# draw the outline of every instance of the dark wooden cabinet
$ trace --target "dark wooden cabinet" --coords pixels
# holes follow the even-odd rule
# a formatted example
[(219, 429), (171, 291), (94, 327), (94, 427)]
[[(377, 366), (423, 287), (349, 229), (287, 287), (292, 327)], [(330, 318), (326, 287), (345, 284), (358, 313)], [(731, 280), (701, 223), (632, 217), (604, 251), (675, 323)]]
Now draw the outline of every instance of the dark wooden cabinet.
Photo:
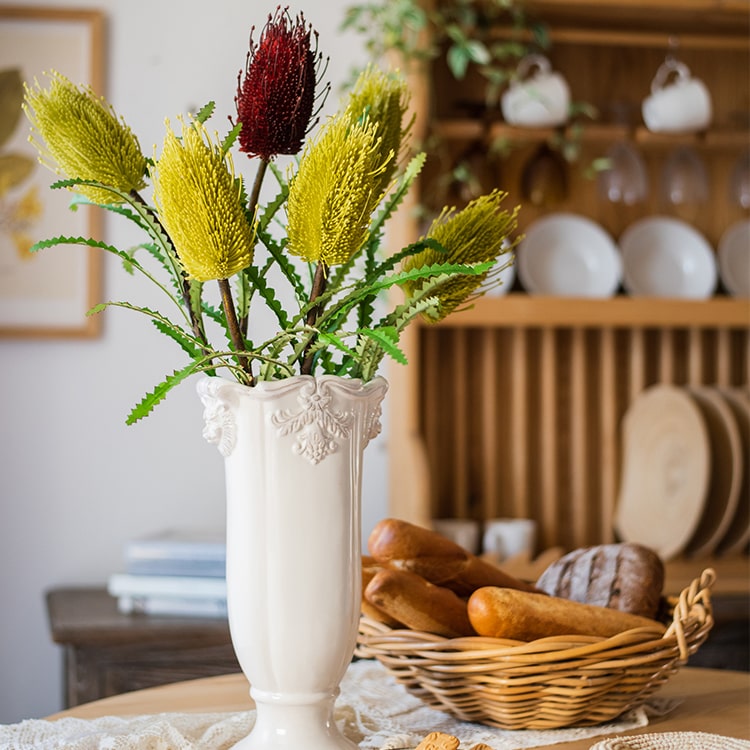
[(52, 640), (63, 648), (64, 660), (64, 702), (66, 707), (133, 690), (196, 678), (238, 672), (239, 668), (232, 646), (226, 620), (215, 618), (157, 617), (138, 614), (123, 614), (118, 611), (116, 600), (102, 588), (57, 588), (47, 592), (46, 599)]

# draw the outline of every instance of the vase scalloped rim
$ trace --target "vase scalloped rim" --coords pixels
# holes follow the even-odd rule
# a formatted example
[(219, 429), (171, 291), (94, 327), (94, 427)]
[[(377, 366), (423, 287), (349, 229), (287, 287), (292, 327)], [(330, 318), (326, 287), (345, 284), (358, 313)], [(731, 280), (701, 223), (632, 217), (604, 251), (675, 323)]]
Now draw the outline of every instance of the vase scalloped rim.
[(257, 381), (253, 386), (248, 386), (237, 381), (219, 376), (203, 376), (197, 381), (196, 389), (200, 395), (217, 395), (219, 391), (252, 397), (261, 398), (274, 396), (291, 389), (303, 387), (306, 383), (321, 383), (334, 384), (351, 392), (359, 391), (364, 392), (383, 389), (387, 390), (388, 382), (384, 377), (379, 375), (366, 382), (359, 378), (351, 378), (330, 374), (316, 375), (298, 374), (283, 379)]
[[(341, 411), (331, 409), (334, 401), (343, 399), (347, 403), (374, 401), (379, 407), (367, 421), (365, 445), (381, 432), (381, 403), (388, 389), (388, 382), (380, 375), (366, 382), (358, 379), (326, 374), (321, 376), (299, 375), (272, 381), (261, 381), (253, 387), (216, 376), (205, 376), (198, 381), (196, 389), (204, 408), (204, 426), (203, 435), (207, 442), (216, 445), (221, 455), (228, 459), (233, 454), (237, 443), (237, 415), (243, 404), (272, 405), (293, 398), (297, 405), (273, 414), (272, 419), (277, 426), (280, 435), (303, 431), (306, 425), (320, 423), (318, 433), (312, 441), (302, 434), (294, 450), (313, 463), (321, 462), (330, 452), (337, 450), (336, 441), (329, 433), (329, 424), (350, 419), (348, 406)], [(343, 424), (335, 429), (343, 435), (349, 431)]]

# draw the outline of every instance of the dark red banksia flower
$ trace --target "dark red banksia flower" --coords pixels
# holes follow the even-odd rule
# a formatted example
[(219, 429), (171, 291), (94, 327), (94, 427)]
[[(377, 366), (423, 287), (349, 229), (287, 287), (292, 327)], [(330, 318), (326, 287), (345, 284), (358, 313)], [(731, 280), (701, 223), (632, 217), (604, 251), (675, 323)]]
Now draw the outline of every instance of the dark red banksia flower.
[[(291, 155), (299, 152), (310, 126), (315, 100), (316, 77), (321, 58), (317, 51), (317, 35), (310, 26), (306, 28), (303, 13), (292, 19), (287, 8), (278, 7), (274, 15), (270, 15), (257, 44), (251, 38), (244, 76), (240, 72), (236, 99), (238, 121), (243, 125), (239, 135), (240, 150), (251, 156), (268, 160), (279, 154)], [(315, 37), (315, 49), (311, 44)]]

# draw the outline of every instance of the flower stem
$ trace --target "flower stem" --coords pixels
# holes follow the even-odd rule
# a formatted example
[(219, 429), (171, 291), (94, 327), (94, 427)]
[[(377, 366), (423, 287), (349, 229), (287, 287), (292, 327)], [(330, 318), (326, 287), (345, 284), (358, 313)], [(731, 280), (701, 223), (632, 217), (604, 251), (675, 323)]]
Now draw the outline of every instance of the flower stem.
[(260, 193), (261, 188), (267, 168), (269, 163), (269, 159), (260, 159), (251, 194), (249, 198), (249, 206), (250, 212), (254, 214), (259, 201)]
[[(323, 261), (319, 261), (314, 277), (312, 289), (310, 295), (310, 303), (314, 302), (325, 291), (327, 283), (328, 269), (326, 265)], [(310, 350), (316, 336), (312, 336), (303, 353), (303, 357), (301, 367), (301, 374), (311, 374), (314, 361), (314, 355)], [(323, 310), (323, 304), (312, 306), (307, 314), (306, 323), (307, 327), (314, 327)]]
[[(254, 216), (259, 202), (261, 189), (262, 185), (267, 169), (269, 163), (268, 159), (261, 158), (258, 167), (248, 203), (248, 207), (250, 214)], [(249, 317), (249, 309), (242, 317), (239, 322), (240, 329), (244, 339), (247, 335)]]
[(250, 361), (247, 356), (242, 354), (245, 348), (244, 338), (241, 331), (237, 317), (228, 279), (219, 279), (218, 281), (225, 315), (230, 335), (237, 354), (238, 363), (243, 371), (249, 376), (249, 380), (248, 385), (253, 385), (254, 380), (251, 369)]

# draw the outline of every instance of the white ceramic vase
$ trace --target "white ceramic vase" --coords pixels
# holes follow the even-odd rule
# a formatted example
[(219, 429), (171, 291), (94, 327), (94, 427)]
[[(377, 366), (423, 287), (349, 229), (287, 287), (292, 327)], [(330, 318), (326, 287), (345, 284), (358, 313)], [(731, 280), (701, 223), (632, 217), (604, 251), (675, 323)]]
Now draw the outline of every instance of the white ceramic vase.
[(233, 645), (258, 712), (252, 732), (235, 746), (239, 750), (352, 750), (358, 746), (343, 736), (333, 721), (333, 709), (341, 681), (355, 650), (361, 599), (361, 491), (363, 450), (380, 431), (381, 405), (388, 383), (380, 377), (367, 383), (333, 376), (300, 376), (259, 384), (252, 388), (214, 377), (200, 380), (197, 389), (204, 405), (205, 439), (216, 444), (225, 459), (227, 508), (227, 583), (229, 622)]

